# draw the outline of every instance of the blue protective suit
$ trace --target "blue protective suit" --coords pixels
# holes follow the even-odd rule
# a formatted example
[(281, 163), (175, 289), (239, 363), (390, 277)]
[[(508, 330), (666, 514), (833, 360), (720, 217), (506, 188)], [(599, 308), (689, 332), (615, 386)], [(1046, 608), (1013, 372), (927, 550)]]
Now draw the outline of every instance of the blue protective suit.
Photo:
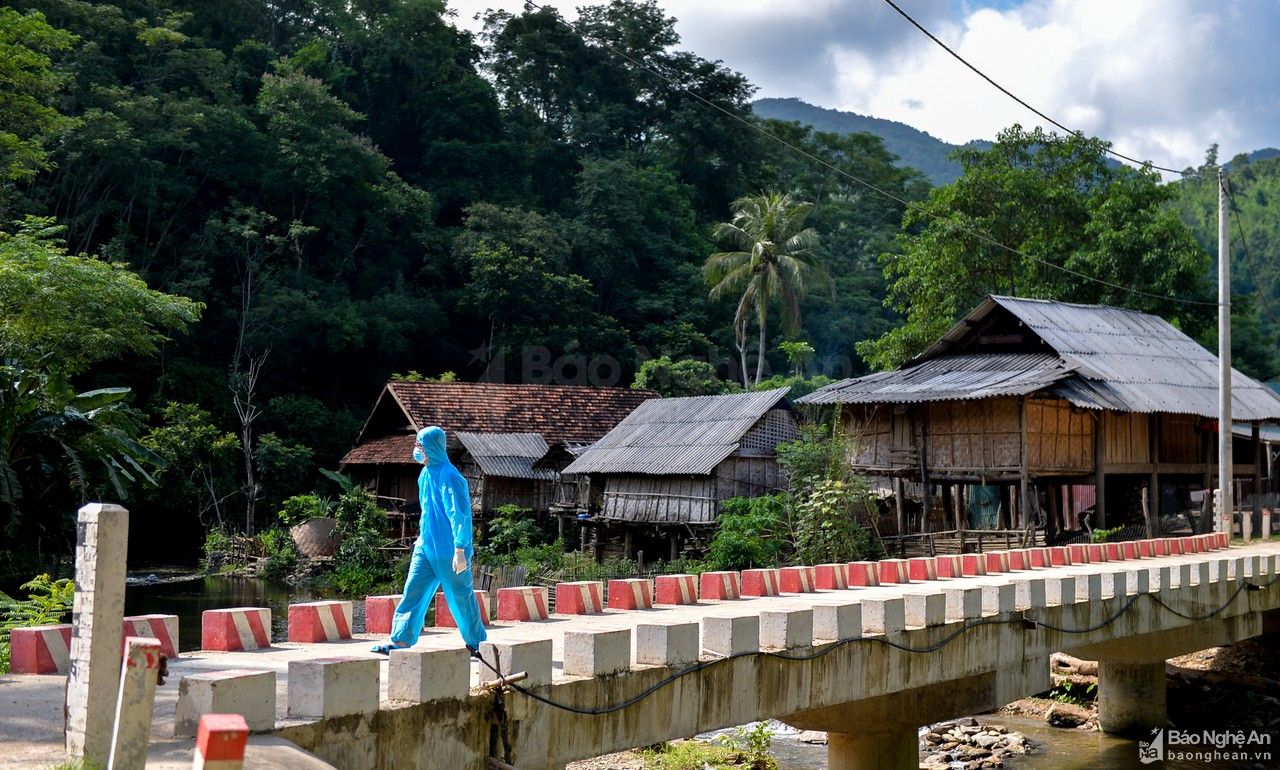
[[(467, 481), (447, 458), (445, 431), (433, 425), (418, 432), (417, 441), (427, 459), (418, 479), (421, 508), (420, 533), (413, 551), (410, 567), (402, 598), (395, 610), (391, 638), (394, 644), (401, 646), (416, 644), (424, 625), (428, 607), (438, 588), (442, 589), (452, 615), (467, 646), (475, 651), (487, 637), (473, 592), (471, 565), (473, 552), (471, 502)], [(468, 567), (461, 573), (454, 573), (452, 566), (455, 548), (464, 549)]]

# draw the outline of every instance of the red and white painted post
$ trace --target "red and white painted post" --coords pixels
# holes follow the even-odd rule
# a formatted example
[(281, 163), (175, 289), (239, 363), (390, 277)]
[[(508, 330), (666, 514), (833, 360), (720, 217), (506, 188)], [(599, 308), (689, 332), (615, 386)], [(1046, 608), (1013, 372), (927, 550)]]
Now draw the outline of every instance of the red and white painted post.
[(205, 714), (200, 718), (194, 755), (193, 770), (242, 770), (248, 735), (248, 727), (244, 717), (237, 714)]
[(159, 669), (163, 655), (161, 641), (148, 637), (128, 637), (125, 644), (110, 752), (107, 766), (117, 770), (142, 769), (146, 762)]

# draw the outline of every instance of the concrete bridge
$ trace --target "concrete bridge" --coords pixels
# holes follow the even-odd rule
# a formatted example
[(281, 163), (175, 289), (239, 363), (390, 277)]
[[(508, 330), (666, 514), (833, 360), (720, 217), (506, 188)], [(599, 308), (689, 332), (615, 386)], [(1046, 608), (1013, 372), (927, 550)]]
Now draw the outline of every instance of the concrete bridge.
[[(520, 770), (558, 769), (570, 761), (772, 717), (801, 728), (828, 731), (831, 769), (903, 770), (918, 767), (918, 726), (989, 709), (1050, 688), (1048, 658), (1056, 650), (1099, 661), (1099, 722), (1108, 732), (1129, 733), (1164, 724), (1164, 659), (1262, 634), (1264, 614), (1280, 607), (1280, 542), (1227, 547), (1219, 535), (1118, 545), (1002, 552), (971, 556), (703, 575), (697, 604), (647, 606), (652, 599), (673, 599), (672, 584), (614, 583), (607, 598), (596, 584), (563, 584), (556, 589), (558, 612), (544, 620), (496, 621), (482, 654), (505, 672), (525, 672), (528, 677), (505, 692), (506, 720), (495, 720), (494, 673), (468, 657), (454, 631), (430, 631), (415, 648), (381, 659), (366, 653), (368, 636), (322, 642), (273, 642), (267, 650), (184, 653), (170, 664), (171, 681), (158, 696), (152, 741), (189, 747), (172, 735), (199, 710), (248, 712), (255, 731), (292, 742), (339, 768), (480, 768), (505, 755)], [(540, 592), (515, 590), (499, 597), (497, 614), (539, 616)], [(326, 634), (346, 618), (310, 621), (298, 610), (299, 635), (318, 623)], [(600, 610), (601, 601), (637, 609)]]

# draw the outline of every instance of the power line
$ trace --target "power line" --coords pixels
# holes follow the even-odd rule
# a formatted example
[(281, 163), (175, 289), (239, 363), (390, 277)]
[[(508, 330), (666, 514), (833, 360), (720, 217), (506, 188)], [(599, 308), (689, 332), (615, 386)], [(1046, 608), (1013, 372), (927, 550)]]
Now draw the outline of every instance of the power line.
[[(954, 58), (991, 85), (1028, 110), (1054, 126), (1070, 134), (1083, 138), (1090, 138), (1082, 132), (1068, 127), (1030, 104), (997, 82), (960, 55), (911, 16), (892, 0), (883, 1), (911, 24)], [(1148, 166), (1154, 169), (1170, 173), (1181, 174), (1183, 170), (1157, 165), (1150, 161), (1142, 161), (1114, 150), (1104, 143), (1102, 147), (1103, 152), (1141, 166)]]
[(1240, 208), (1235, 199), (1233, 186), (1229, 182), (1224, 186), (1229, 197), (1231, 210), (1230, 212), (1235, 223), (1237, 234), (1246, 258), (1243, 261), (1253, 283), (1261, 304), (1275, 324), (1280, 325), (1280, 321), (1270, 303), (1256, 272), (1253, 260), (1241, 221)]
[[(598, 43), (620, 58), (660, 79), (677, 91), (691, 97), (800, 155), (874, 192), (905, 206), (910, 206), (910, 202), (852, 174), (769, 131), (757, 122), (743, 117), (684, 86), (665, 74), (619, 50), (604, 39), (595, 38)], [(985, 234), (958, 224), (939, 214), (925, 210), (927, 215), (952, 227), (956, 230), (1002, 250), (1080, 279), (1152, 299), (1196, 306), (1218, 306), (1215, 302), (1163, 295), (1095, 277), (1049, 261), (1004, 244)], [(531, 0), (524, 2), (526, 9), (544, 10), (543, 6)], [(587, 36), (568, 21), (562, 22), (579, 34)]]

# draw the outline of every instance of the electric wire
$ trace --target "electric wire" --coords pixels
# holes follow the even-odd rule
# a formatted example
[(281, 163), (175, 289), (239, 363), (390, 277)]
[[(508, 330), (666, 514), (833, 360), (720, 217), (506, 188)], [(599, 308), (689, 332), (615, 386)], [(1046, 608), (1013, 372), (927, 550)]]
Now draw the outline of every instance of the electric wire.
[[(675, 90), (688, 96), (836, 174), (908, 208), (911, 202), (855, 175), (771, 132), (757, 122), (744, 117), (705, 97), (656, 69), (618, 49), (606, 40), (593, 37), (596, 42), (620, 58), (660, 79)], [(1076, 278), (1146, 298), (1192, 306), (1217, 307), (1217, 302), (1160, 294), (1100, 278), (1055, 263), (1000, 242), (989, 235), (957, 223), (941, 214), (924, 209), (918, 209), (927, 215), (959, 232), (999, 249)], [(526, 0), (524, 8), (542, 10), (544, 6), (530, 0)], [(578, 34), (589, 37), (572, 23), (562, 19), (562, 23)]]
[[(1063, 131), (1081, 138), (1090, 139), (1082, 132), (1068, 127), (1030, 104), (987, 75), (936, 36), (892, 0), (883, 1), (917, 29), (954, 58), (995, 88), (1031, 112)], [(1158, 165), (1150, 161), (1142, 161), (1110, 148), (1109, 143), (1099, 139), (1102, 151), (1113, 156), (1139, 165), (1174, 174), (1182, 174), (1185, 169), (1175, 169)]]
[(1245, 258), (1243, 262), (1255, 287), (1260, 303), (1274, 324), (1280, 325), (1280, 320), (1277, 316), (1266, 294), (1255, 270), (1254, 262), (1241, 221), (1241, 209), (1236, 200), (1233, 187), (1230, 183), (1228, 175), (1224, 188), (1228, 196), (1230, 204), (1230, 214), (1235, 224), (1236, 230)]
[[(600, 716), (621, 711), (646, 699), (662, 689), (690, 675), (736, 659), (747, 657), (773, 658), (794, 662), (804, 662), (818, 659), (838, 649), (859, 642), (876, 642), (910, 654), (927, 654), (941, 649), (972, 629), (988, 625), (1027, 624), (1028, 630), (1042, 629), (1065, 634), (1081, 634), (1094, 632), (1114, 624), (1122, 617), (1144, 596), (1149, 597), (1159, 606), (1181, 618), (1194, 622), (1203, 621), (1221, 614), (1246, 590), (1265, 590), (1280, 580), (1280, 574), (1275, 574), (1265, 584), (1252, 583), (1241, 578), (1240, 583), (1223, 604), (1207, 613), (1196, 615), (1185, 613), (1168, 604), (1155, 593), (1135, 593), (1106, 619), (1086, 627), (1074, 628), (1059, 626), (1026, 616), (1025, 611), (1020, 615), (986, 618), (964, 623), (957, 629), (931, 644), (918, 648), (895, 642), (882, 636), (873, 636), (842, 640), (831, 643), (812, 653), (796, 655), (769, 651), (750, 651), (701, 662), (663, 678), (635, 695), (620, 702), (600, 707), (585, 707), (561, 702), (515, 683), (506, 684), (511, 689), (552, 708), (581, 715)], [(481, 655), (479, 660), (501, 678), (502, 673)]]

